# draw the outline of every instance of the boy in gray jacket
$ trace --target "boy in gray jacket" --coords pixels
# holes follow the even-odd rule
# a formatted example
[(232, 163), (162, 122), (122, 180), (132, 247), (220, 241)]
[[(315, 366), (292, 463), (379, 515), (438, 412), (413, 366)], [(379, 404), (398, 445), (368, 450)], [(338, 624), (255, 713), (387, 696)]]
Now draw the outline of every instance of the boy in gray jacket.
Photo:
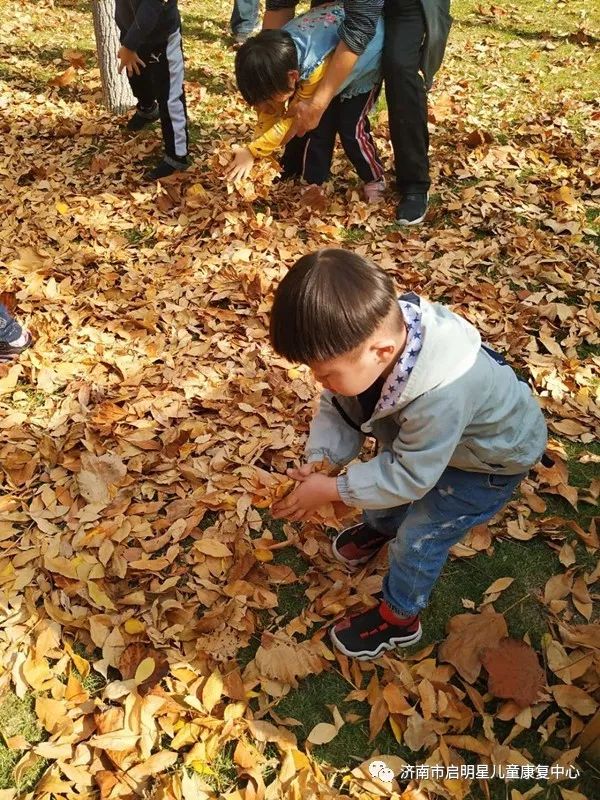
[[(273, 508), (274, 515), (295, 521), (306, 519), (318, 506), (337, 500), (364, 510), (362, 522), (339, 533), (333, 543), (334, 556), (351, 568), (367, 562), (389, 541), (389, 568), (378, 605), (332, 627), (332, 643), (346, 655), (362, 659), (376, 658), (389, 649), (415, 644), (421, 637), (420, 612), (424, 608), (451, 549), (472, 527), (487, 521), (504, 507), (529, 469), (543, 456), (547, 435), (543, 415), (527, 384), (519, 380), (502, 358), (481, 343), (481, 336), (471, 324), (445, 307), (411, 294), (397, 297), (391, 276), (355, 254), (339, 249), (326, 249), (304, 256), (292, 268), (276, 290), (272, 311), (270, 336), (275, 351), (292, 362), (306, 363), (324, 388), (319, 411), (311, 426), (304, 465), (288, 473), (299, 485)], [(368, 435), (376, 439), (379, 451), (371, 460), (353, 463)], [(313, 468), (324, 459), (345, 472), (332, 478)]]

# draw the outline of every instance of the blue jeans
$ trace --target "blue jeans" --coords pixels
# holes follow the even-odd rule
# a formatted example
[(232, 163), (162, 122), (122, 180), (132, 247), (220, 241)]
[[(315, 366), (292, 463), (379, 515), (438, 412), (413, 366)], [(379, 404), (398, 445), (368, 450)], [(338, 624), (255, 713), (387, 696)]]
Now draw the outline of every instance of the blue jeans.
[(383, 598), (393, 610), (404, 615), (415, 615), (425, 608), (434, 585), (448, 557), (450, 548), (462, 539), (471, 528), (487, 521), (504, 507), (525, 475), (505, 475), (468, 472), (449, 467), (443, 473), (438, 482), (422, 499), (411, 504), (380, 510), (364, 511), (363, 521), (376, 530), (395, 539), (389, 544), (389, 570), (383, 582)]
[(258, 24), (259, 16), (259, 4), (258, 0), (234, 0), (233, 9), (230, 22), (230, 26), (233, 34), (242, 35), (250, 34)]
[(0, 302), (0, 342), (10, 342), (19, 338), (22, 333), (22, 328), (11, 315), (6, 307)]

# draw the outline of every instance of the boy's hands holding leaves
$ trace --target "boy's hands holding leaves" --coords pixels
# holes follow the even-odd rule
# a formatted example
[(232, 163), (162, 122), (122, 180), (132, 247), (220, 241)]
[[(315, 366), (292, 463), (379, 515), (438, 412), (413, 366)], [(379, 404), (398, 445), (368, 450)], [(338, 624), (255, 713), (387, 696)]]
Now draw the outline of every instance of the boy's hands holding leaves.
[(141, 59), (137, 53), (121, 45), (117, 54), (119, 61), (119, 66), (118, 70), (120, 74), (125, 68), (129, 77), (134, 73), (137, 75), (141, 74), (141, 68), (143, 68), (147, 65)]
[(286, 518), (292, 521), (299, 521), (308, 518), (318, 508), (328, 503), (340, 502), (340, 497), (337, 488), (336, 478), (315, 470), (319, 467), (319, 463), (308, 463), (296, 469), (287, 470), (287, 475), (299, 484), (296, 488), (273, 506), (272, 513), (274, 518)]
[(234, 157), (227, 167), (225, 173), (225, 177), (232, 182), (245, 178), (249, 175), (255, 160), (255, 158), (248, 148), (245, 147), (233, 146)]

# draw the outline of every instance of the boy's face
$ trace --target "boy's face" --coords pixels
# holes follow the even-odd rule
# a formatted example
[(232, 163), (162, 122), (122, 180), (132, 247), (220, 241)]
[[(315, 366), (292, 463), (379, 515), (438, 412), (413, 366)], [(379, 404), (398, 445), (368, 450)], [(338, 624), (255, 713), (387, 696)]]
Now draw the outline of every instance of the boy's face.
[(326, 389), (343, 396), (356, 396), (371, 386), (379, 377), (388, 375), (391, 371), (398, 355), (406, 342), (406, 330), (397, 333), (379, 329), (367, 341), (351, 352), (335, 358), (308, 364), (316, 380)]

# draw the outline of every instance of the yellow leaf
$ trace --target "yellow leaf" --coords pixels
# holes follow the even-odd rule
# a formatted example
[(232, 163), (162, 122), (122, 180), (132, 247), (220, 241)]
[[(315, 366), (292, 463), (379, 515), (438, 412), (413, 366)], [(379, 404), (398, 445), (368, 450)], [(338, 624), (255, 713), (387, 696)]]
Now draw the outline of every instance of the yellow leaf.
[(70, 210), (69, 206), (63, 201), (57, 201), (55, 205), (56, 210), (62, 215), (63, 215), (67, 214)]
[(331, 741), (338, 734), (338, 729), (333, 724), (321, 722), (317, 724), (310, 732), (307, 738), (307, 741), (317, 745), (325, 744)]
[(209, 714), (219, 701), (223, 692), (223, 680), (221, 675), (218, 671), (214, 671), (207, 680), (202, 690), (202, 702)]
[(294, 764), (297, 770), (308, 768), (310, 766), (310, 762), (307, 756), (302, 752), (296, 749), (294, 749), (291, 751)]
[(144, 623), (140, 621), (133, 618), (129, 618), (131, 619), (126, 620), (123, 627), (124, 627), (125, 632), (131, 635), (142, 633), (147, 629)]
[(556, 199), (561, 202), (570, 205), (574, 204), (576, 201), (573, 191), (572, 187), (567, 185), (563, 185), (556, 191)]
[(144, 778), (164, 771), (170, 768), (178, 760), (178, 753), (168, 750), (162, 750), (150, 756), (139, 764), (129, 770), (128, 775), (134, 780), (138, 781)]
[(190, 761), (190, 765), (195, 772), (199, 774), (204, 774), (214, 776), (215, 772), (205, 763), (199, 760), (195, 760), (191, 762)]
[(511, 585), (515, 578), (509, 577), (504, 577), (496, 580), (485, 590), (485, 594), (498, 593), (503, 591)]
[(117, 751), (121, 752), (135, 748), (140, 735), (127, 730), (123, 729), (116, 731), (93, 736), (88, 740), (88, 744), (100, 749)]
[(195, 543), (194, 548), (206, 555), (213, 557), (226, 557), (232, 555), (231, 551), (222, 543), (215, 539), (206, 538), (198, 541)]
[(100, 589), (96, 583), (92, 581), (87, 581), (87, 585), (88, 593), (94, 605), (98, 606), (106, 610), (116, 611), (116, 607), (106, 593)]
[(200, 198), (208, 198), (208, 194), (200, 182), (195, 184), (191, 185), (188, 189), (186, 193), (189, 196)]
[(261, 562), (265, 562), (272, 561), (274, 557), (272, 551), (268, 549), (258, 548), (253, 551), (256, 559)]
[(147, 657), (140, 662), (136, 670), (134, 678), (134, 682), (138, 685), (147, 680), (153, 673), (155, 669), (155, 662), (153, 658)]
[(84, 658), (75, 653), (69, 643), (65, 641), (63, 646), (73, 662), (82, 679), (86, 678), (90, 671), (90, 663)]
[(297, 379), (302, 377), (302, 374), (299, 369), (294, 368), (290, 368), (287, 373), (288, 377), (292, 380)]
[(389, 722), (393, 732), (394, 736), (399, 744), (403, 744), (403, 736), (402, 731), (399, 724), (392, 715), (389, 718)]

